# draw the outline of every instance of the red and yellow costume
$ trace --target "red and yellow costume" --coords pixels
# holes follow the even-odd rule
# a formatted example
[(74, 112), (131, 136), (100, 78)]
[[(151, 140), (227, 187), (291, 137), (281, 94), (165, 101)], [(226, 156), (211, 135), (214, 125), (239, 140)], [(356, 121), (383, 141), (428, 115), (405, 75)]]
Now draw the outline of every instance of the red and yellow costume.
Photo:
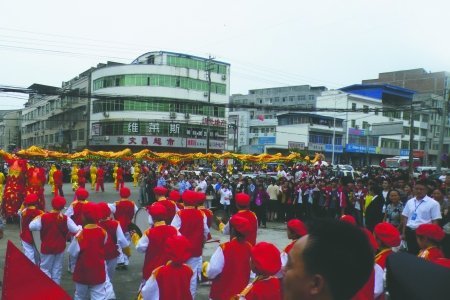
[(4, 217), (8, 219), (11, 218), (16, 218), (18, 217), (17, 213), (22, 204), (24, 198), (25, 190), (26, 178), (25, 178), (27, 167), (26, 160), (18, 159), (5, 159), (9, 166), (9, 170), (5, 187), (3, 196), (3, 200), (1, 204)]
[(259, 276), (240, 293), (236, 299), (257, 300), (277, 300), (277, 299), (281, 300), (281, 287), (280, 280), (274, 276), (267, 277)]
[(422, 258), (429, 261), (433, 261), (439, 258), (443, 258), (445, 257), (441, 249), (436, 246), (431, 246), (419, 252), (418, 257)]
[(37, 206), (39, 208), (43, 210), (45, 210), (45, 209), (44, 187), (46, 180), (45, 172), (43, 168), (35, 167), (30, 167), (27, 171), (27, 180), (26, 195), (32, 194), (36, 194), (37, 195), (39, 200)]

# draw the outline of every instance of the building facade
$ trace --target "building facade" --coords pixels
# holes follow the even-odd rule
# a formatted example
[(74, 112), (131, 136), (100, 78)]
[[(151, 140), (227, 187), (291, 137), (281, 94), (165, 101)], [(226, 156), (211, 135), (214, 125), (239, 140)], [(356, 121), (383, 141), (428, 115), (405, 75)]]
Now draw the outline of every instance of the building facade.
[(0, 149), (11, 152), (17, 149), (20, 145), (20, 129), (19, 131), (20, 117), (21, 113), (20, 110), (4, 110), (0, 112)]
[[(230, 64), (222, 62), (178, 53), (160, 51), (142, 54), (130, 64), (103, 67), (92, 72), (89, 132), (89, 147), (93, 149), (138, 148), (146, 147), (158, 151), (186, 151), (205, 150), (209, 145), (209, 151), (225, 151), (227, 124), (227, 105), (229, 100)], [(208, 132), (210, 137), (208, 146)]]
[[(285, 107), (288, 111), (292, 106), (299, 110), (311, 110), (315, 108), (316, 100), (322, 91), (326, 91), (325, 86), (314, 87), (307, 85), (302, 85), (298, 86), (279, 87), (249, 90), (248, 95), (235, 94), (230, 97), (230, 102), (233, 108), (230, 109), (229, 120), (229, 124), (237, 123), (238, 149), (244, 153), (263, 153), (268, 146), (274, 146), (278, 143), (276, 141), (278, 120), (277, 116), (280, 112), (279, 107)], [(228, 149), (233, 149), (234, 130), (229, 130)], [(277, 107), (276, 111), (273, 107)]]

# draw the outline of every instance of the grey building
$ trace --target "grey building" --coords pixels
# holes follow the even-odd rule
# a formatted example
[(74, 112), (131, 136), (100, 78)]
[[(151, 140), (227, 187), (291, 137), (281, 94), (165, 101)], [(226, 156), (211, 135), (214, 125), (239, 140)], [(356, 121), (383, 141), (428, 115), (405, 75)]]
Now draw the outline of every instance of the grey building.
[(4, 110), (0, 112), (0, 149), (7, 151), (12, 151), (15, 149), (20, 147), (20, 132), (19, 130), (20, 110)]
[[(322, 86), (314, 87), (307, 85), (279, 87), (249, 90), (249, 93), (245, 95), (239, 94), (233, 94), (230, 99), (231, 106), (229, 116), (229, 124), (237, 124), (238, 133), (235, 135), (233, 129), (229, 130), (228, 149), (233, 149), (234, 137), (238, 137), (238, 145), (240, 150), (245, 153), (263, 153), (265, 145), (274, 145), (276, 142), (276, 130), (278, 124), (277, 115), (281, 110), (275, 110), (271, 107), (286, 107), (286, 112), (291, 107), (300, 110), (311, 110), (315, 108), (317, 97), (328, 88)], [(252, 108), (253, 104), (256, 108)]]

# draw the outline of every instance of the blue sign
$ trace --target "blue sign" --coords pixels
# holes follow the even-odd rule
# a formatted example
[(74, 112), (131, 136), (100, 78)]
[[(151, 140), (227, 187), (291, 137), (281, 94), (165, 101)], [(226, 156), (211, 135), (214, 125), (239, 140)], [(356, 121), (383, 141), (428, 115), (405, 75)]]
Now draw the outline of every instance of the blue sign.
[(276, 137), (259, 137), (258, 140), (258, 144), (262, 145), (269, 144), (275, 144), (276, 140)]
[[(343, 151), (343, 146), (341, 145), (334, 145), (334, 152), (337, 153), (342, 153)], [(333, 152), (333, 145), (331, 144), (325, 144), (325, 148), (324, 151), (327, 152)]]
[(409, 149), (400, 149), (400, 156), (409, 156)]
[(351, 153), (365, 153), (376, 154), (376, 147), (374, 146), (369, 146), (367, 150), (367, 148), (365, 145), (351, 144), (347, 144), (345, 150), (346, 152)]

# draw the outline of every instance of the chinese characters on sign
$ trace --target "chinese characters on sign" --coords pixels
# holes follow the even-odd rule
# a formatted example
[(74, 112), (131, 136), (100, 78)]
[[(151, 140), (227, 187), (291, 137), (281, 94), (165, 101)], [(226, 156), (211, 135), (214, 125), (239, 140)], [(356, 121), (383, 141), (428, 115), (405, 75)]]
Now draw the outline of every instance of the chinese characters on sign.
[(148, 126), (148, 132), (151, 133), (159, 133), (160, 131), (159, 127), (159, 123), (149, 123)]
[(205, 117), (205, 118), (202, 119), (202, 125), (209, 125), (207, 124), (214, 126), (226, 126), (226, 121), (222, 119), (214, 119)]
[(138, 133), (139, 131), (139, 123), (137, 122), (132, 122), (128, 123), (128, 132), (131, 133)]
[[(206, 148), (207, 141), (206, 139), (190, 138), (186, 138), (166, 136), (118, 136), (108, 139), (94, 139), (90, 142), (94, 145), (107, 145), (111, 146), (118, 145), (143, 146), (151, 147), (186, 148)], [(225, 146), (225, 141), (221, 140), (210, 139), (210, 148), (212, 149), (223, 150)]]
[(180, 124), (174, 124), (172, 122), (169, 126), (169, 134), (179, 134), (180, 132)]

